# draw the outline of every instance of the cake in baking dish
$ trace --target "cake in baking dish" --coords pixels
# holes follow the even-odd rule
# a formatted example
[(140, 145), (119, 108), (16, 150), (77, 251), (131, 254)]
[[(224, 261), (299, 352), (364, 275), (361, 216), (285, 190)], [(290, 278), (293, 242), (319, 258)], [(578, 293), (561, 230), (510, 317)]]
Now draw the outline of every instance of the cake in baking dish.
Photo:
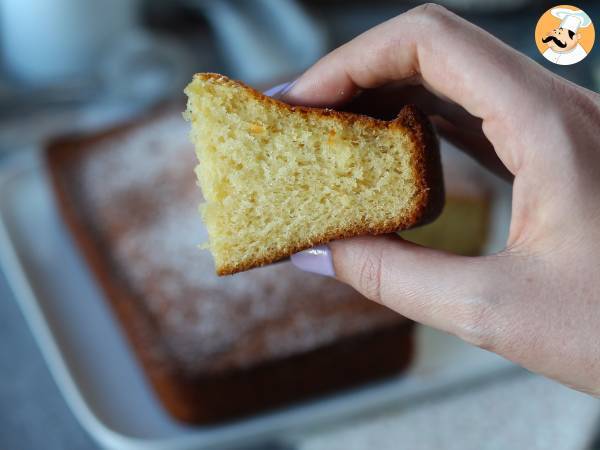
[(197, 217), (197, 206), (202, 200), (193, 175), (194, 151), (188, 139), (188, 128), (178, 109), (165, 111), (139, 123), (94, 136), (58, 141), (48, 147), (46, 155), (58, 205), (89, 267), (113, 307), (161, 402), (174, 417), (190, 423), (213, 423), (228, 420), (400, 372), (411, 361), (411, 323), (383, 307), (370, 302), (334, 280), (300, 272), (286, 262), (223, 278), (216, 277), (210, 253), (197, 249), (207, 236)]
[(202, 215), (208, 231), (210, 248), (219, 275), (230, 274), (275, 261), (293, 253), (330, 240), (364, 234), (380, 234), (408, 228), (435, 218), (443, 206), (443, 189), (438, 147), (427, 118), (412, 107), (404, 107), (396, 119), (388, 122), (354, 114), (314, 108), (290, 106), (218, 74), (197, 73), (185, 91), (189, 99), (185, 116), (192, 126), (191, 136), (198, 156), (197, 176), (206, 201), (202, 206)]

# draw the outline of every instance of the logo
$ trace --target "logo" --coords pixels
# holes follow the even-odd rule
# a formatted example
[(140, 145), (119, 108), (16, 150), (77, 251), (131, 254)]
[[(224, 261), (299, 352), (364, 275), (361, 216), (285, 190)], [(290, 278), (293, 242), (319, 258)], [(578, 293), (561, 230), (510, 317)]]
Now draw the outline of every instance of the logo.
[(574, 6), (566, 5), (559, 5), (548, 10), (540, 17), (535, 30), (535, 41), (539, 51), (548, 61), (560, 65), (571, 65), (583, 60), (592, 49), (595, 37), (595, 29), (590, 17), (582, 10)]

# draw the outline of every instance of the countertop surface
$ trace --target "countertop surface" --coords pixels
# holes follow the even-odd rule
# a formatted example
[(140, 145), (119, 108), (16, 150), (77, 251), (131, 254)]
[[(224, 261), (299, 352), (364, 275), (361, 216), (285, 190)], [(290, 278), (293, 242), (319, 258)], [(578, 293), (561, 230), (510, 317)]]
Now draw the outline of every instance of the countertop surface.
[(24, 319), (2, 272), (0, 270), (0, 450), (31, 450), (96, 449), (96, 445), (81, 427), (66, 404), (51, 376), (43, 358)]

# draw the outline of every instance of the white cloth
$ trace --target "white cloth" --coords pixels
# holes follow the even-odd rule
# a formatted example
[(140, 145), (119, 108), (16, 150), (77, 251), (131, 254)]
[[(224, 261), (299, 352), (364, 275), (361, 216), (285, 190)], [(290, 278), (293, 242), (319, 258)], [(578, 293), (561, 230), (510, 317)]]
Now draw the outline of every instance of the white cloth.
[(587, 54), (581, 45), (577, 44), (573, 49), (567, 52), (557, 52), (550, 48), (547, 49), (542, 55), (549, 61), (561, 65), (569, 65), (574, 64), (584, 59), (587, 55)]
[(363, 417), (348, 423), (319, 430), (301, 440), (300, 450), (497, 450), (517, 449), (538, 450), (581, 450), (590, 448), (590, 441), (597, 428), (600, 415), (600, 402), (592, 397), (574, 391), (541, 377), (527, 374), (502, 379), (465, 390), (420, 400), (379, 413), (371, 412), (369, 417)]

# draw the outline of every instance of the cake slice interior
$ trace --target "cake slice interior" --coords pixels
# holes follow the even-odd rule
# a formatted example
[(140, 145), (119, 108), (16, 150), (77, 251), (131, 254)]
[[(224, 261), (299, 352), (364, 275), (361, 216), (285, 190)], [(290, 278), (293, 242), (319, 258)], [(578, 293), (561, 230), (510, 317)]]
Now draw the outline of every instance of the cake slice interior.
[(218, 274), (228, 274), (275, 261), (292, 253), (333, 239), (363, 234), (381, 234), (407, 228), (434, 216), (440, 210), (442, 194), (438, 149), (425, 120), (413, 107), (406, 107), (395, 121), (385, 122), (362, 116), (328, 110), (291, 106), (265, 96), (246, 86), (217, 74), (197, 74), (186, 90), (188, 106), (185, 116), (192, 124), (191, 134), (199, 162), (196, 172), (206, 201), (201, 208)]

